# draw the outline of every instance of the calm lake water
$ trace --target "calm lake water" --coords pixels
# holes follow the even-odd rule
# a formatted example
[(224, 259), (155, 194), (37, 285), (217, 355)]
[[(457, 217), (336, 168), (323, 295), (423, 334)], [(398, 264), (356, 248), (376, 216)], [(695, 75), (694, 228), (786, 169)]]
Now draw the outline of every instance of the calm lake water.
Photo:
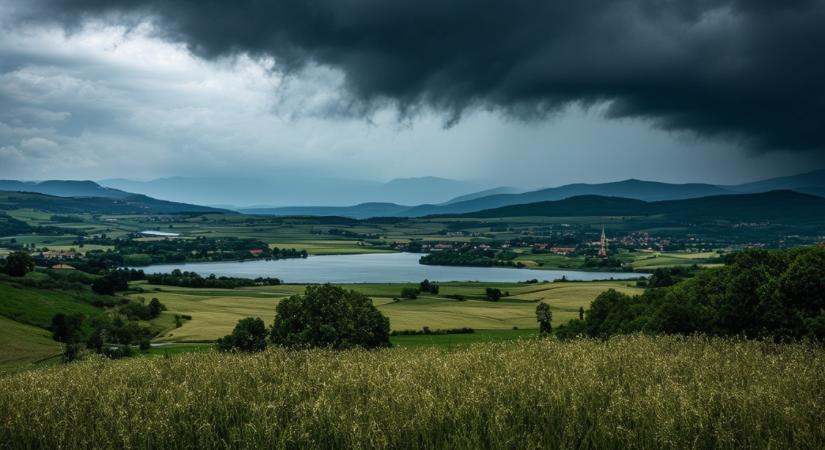
[(588, 272), (569, 270), (538, 270), (492, 267), (466, 267), (422, 265), (418, 263), (421, 254), (409, 253), (382, 253), (376, 254), (313, 256), (303, 259), (287, 259), (270, 261), (260, 260), (241, 262), (237, 261), (154, 265), (141, 268), (147, 273), (167, 273), (177, 269), (195, 272), (203, 276), (211, 275), (251, 278), (264, 277), (276, 277), (287, 283), (385, 283), (418, 282), (424, 279), (443, 282), (456, 281), (518, 282), (531, 279), (546, 280), (560, 279), (563, 275), (570, 280), (597, 280), (638, 278), (641, 274), (608, 272)]

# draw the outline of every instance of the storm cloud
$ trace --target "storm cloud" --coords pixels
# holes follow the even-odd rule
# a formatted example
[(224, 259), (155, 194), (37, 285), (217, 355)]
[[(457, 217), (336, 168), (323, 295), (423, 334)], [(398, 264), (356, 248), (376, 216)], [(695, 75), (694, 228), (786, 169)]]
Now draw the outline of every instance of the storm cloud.
[(30, 3), (21, 20), (56, 20), (69, 28), (91, 17), (122, 22), (153, 20), (164, 39), (185, 43), (192, 52), (207, 59), (239, 54), (275, 58), (277, 69), (295, 73), (310, 65), (328, 66), (343, 72), (348, 101), (336, 112), (361, 116), (391, 104), (407, 117), (424, 110), (438, 111), (447, 125), (458, 122), (465, 111), (478, 109), (498, 111), (520, 119), (540, 118), (573, 103), (584, 106), (607, 103), (607, 117), (648, 119), (658, 127), (733, 140), (750, 150), (825, 150), (825, 0), (768, 1), (756, 0), (679, 0), (561, 1), (427, 0), (405, 1), (367, 0), (305, 0), (257, 1), (180, 0), (168, 1), (40, 0)]

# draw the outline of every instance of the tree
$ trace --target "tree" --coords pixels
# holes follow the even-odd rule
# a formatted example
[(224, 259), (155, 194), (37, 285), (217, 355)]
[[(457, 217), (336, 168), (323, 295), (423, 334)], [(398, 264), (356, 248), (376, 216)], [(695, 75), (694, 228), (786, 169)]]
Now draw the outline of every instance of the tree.
[(491, 301), (499, 301), (502, 295), (500, 289), (496, 288), (486, 288), (485, 292), (486, 296), (487, 299)]
[(93, 291), (100, 295), (112, 295), (117, 291), (122, 291), (128, 289), (128, 283), (130, 275), (127, 271), (116, 270), (109, 273), (104, 276), (97, 279), (91, 285)]
[(149, 307), (150, 317), (154, 318), (158, 317), (162, 311), (166, 310), (166, 307), (156, 298), (152, 298), (148, 306)]
[(231, 334), (219, 339), (217, 344), (220, 351), (225, 351), (236, 350), (248, 352), (260, 351), (266, 349), (266, 338), (267, 332), (266, 327), (262, 319), (249, 317), (240, 320), (234, 328)]
[(84, 320), (84, 316), (79, 313), (69, 314), (59, 313), (54, 315), (51, 324), (52, 336), (54, 340), (63, 343), (74, 343), (82, 339), (82, 329)]
[(327, 347), (335, 349), (345, 349), (355, 347), (373, 348), (390, 346), (389, 337), (390, 326), (389, 319), (382, 315), (367, 296), (352, 290), (345, 290), (339, 287), (327, 284), (319, 286), (308, 286), (304, 295), (296, 295), (281, 301), (276, 308), (276, 317), (271, 333), (271, 339), (274, 344), (295, 347)]
[(585, 312), (585, 311), (583, 307), (584, 306), (580, 306), (579, 311), (579, 320), (584, 320)]
[(5, 270), (8, 275), (15, 277), (21, 277), (34, 270), (34, 263), (30, 255), (26, 252), (19, 251), (21, 252), (14, 252), (6, 256), (5, 261)]
[(537, 321), (539, 325), (539, 333), (542, 335), (550, 334), (552, 331), (552, 327), (551, 323), (552, 319), (552, 312), (548, 304), (541, 302), (536, 306), (536, 313)]
[(419, 283), (419, 291), (433, 294), (437, 295), (439, 291), (439, 286), (437, 283), (431, 282), (427, 279), (426, 279)]
[(403, 288), (400, 295), (402, 298), (409, 299), (416, 299), (419, 293), (419, 290), (415, 288)]

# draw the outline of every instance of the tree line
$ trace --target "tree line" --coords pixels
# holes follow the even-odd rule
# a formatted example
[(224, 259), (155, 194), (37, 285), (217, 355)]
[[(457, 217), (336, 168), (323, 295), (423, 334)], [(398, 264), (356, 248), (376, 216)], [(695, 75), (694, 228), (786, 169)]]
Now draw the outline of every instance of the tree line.
[(583, 319), (571, 321), (557, 330), (557, 335), (564, 338), (579, 336), (601, 337), (638, 332), (656, 334), (691, 334), (698, 333), (716, 336), (739, 336), (758, 339), (770, 339), (778, 341), (808, 339), (825, 341), (825, 247), (808, 247), (783, 250), (748, 250), (732, 255), (725, 267), (700, 270), (693, 276), (671, 284), (667, 280), (672, 274), (663, 273), (649, 281), (652, 286), (640, 295), (629, 295), (610, 289), (597, 297)]

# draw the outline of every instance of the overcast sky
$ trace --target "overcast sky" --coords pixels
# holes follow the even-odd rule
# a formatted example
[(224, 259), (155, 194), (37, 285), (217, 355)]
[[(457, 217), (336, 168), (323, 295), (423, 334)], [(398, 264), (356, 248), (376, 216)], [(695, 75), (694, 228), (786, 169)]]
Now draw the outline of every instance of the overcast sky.
[(678, 182), (735, 183), (823, 168), (825, 140), (825, 6), (823, 1), (762, 2), (625, 0), (604, 7), (602, 2), (515, 2), (505, 11), (496, 11), (498, 2), (349, 0), (249, 2), (129, 2), (2, 0), (0, 4), (0, 179), (147, 179), (172, 176), (276, 176), (280, 171), (312, 172), (343, 178), (378, 180), (428, 175), (528, 187), (637, 178)]

